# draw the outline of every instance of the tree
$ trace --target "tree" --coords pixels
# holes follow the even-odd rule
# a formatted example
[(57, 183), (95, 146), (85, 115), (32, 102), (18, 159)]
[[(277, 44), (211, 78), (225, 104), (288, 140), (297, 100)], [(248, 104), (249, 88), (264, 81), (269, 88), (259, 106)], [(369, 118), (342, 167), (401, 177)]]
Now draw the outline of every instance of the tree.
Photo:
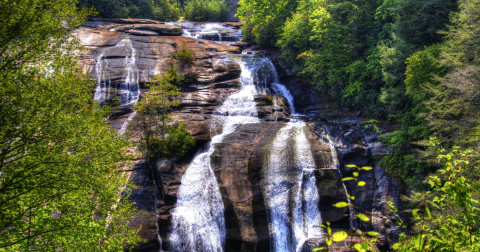
[(174, 21), (179, 20), (180, 14), (179, 10), (173, 7), (168, 0), (157, 0), (153, 1), (149, 0), (79, 0), (77, 6), (81, 8), (84, 7), (94, 7), (99, 13), (99, 17), (110, 18), (143, 18), (160, 20), (165, 21)]
[(124, 152), (128, 142), (115, 134), (105, 122), (107, 107), (102, 108), (93, 101), (91, 93), (94, 83), (84, 75), (76, 64), (76, 52), (80, 51), (80, 46), (71, 34), (72, 30), (85, 21), (86, 16), (94, 13), (89, 9), (77, 10), (74, 1), (66, 0), (47, 1), (43, 0), (28, 0), (16, 1), (11, 0), (0, 2), (2, 25), (0, 29), (0, 119), (0, 250), (19, 251), (78, 251), (121, 250), (125, 245), (139, 242), (137, 232), (127, 228), (134, 210), (133, 204), (123, 198), (128, 195), (128, 189), (122, 193), (126, 180), (118, 170), (124, 159)]
[(145, 95), (143, 100), (138, 103), (136, 107), (141, 118), (146, 144), (147, 157), (152, 160), (162, 157), (176, 156), (180, 158), (195, 144), (194, 140), (185, 128), (185, 124), (181, 124), (177, 127), (171, 127), (167, 125), (170, 119), (170, 113), (172, 108), (180, 105), (179, 101), (175, 99), (182, 94), (178, 86), (187, 81), (184, 76), (179, 75), (175, 67), (173, 62), (170, 62), (168, 71), (161, 76), (163, 77), (155, 76), (156, 81), (148, 85), (151, 90)]

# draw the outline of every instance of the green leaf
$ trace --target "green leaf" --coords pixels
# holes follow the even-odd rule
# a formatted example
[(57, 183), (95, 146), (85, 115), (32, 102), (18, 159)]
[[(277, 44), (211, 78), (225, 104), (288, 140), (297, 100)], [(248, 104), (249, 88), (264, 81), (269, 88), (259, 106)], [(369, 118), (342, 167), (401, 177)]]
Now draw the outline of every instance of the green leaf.
[(364, 166), (360, 169), (367, 171), (374, 169), (373, 168), (368, 166)]
[(420, 211), (420, 209), (415, 209), (412, 211), (412, 215), (415, 217), (418, 217), (418, 213), (417, 215), (418, 211)]
[(333, 241), (338, 242), (342, 241), (348, 237), (348, 234), (344, 231), (340, 231), (335, 233), (334, 233), (332, 237)]
[(333, 206), (338, 208), (342, 208), (350, 206), (350, 204), (346, 202), (338, 202), (334, 204), (333, 205)]
[(331, 235), (332, 232), (330, 226), (329, 227), (328, 225), (327, 230), (328, 235)]
[(347, 165), (346, 166), (346, 167), (351, 168), (356, 168), (357, 166), (353, 164), (349, 164)]
[(359, 186), (364, 186), (367, 184), (363, 181), (360, 181), (356, 184)]
[(363, 250), (362, 249), (362, 245), (358, 243), (356, 243), (355, 245), (354, 243), (354, 248), (359, 251)]
[(416, 250), (418, 251), (422, 250), (423, 246), (423, 239), (421, 235), (419, 234), (414, 238), (414, 242)]
[(360, 213), (360, 214), (355, 215), (361, 220), (366, 222), (370, 220), (370, 218), (365, 215)]
[(325, 225), (321, 224), (317, 224), (317, 226), (325, 228), (327, 228)]
[(350, 177), (346, 177), (341, 180), (344, 181), (354, 180), (356, 178)]
[(326, 241), (327, 246), (331, 246), (332, 245), (332, 241), (329, 236), (328, 238), (327, 236)]
[(328, 248), (326, 247), (321, 247), (319, 248), (314, 248), (313, 251), (318, 251), (325, 250)]
[(428, 206), (425, 206), (425, 210), (429, 219), (433, 218), (432, 217), (429, 209)]
[(353, 176), (356, 177), (360, 176), (359, 175), (359, 173), (357, 172), (353, 172)]
[(433, 202), (429, 202), (431, 205), (438, 209), (441, 209), (441, 207), (437, 204)]
[(381, 234), (379, 233), (374, 231), (370, 231), (366, 233), (371, 236), (377, 236)]

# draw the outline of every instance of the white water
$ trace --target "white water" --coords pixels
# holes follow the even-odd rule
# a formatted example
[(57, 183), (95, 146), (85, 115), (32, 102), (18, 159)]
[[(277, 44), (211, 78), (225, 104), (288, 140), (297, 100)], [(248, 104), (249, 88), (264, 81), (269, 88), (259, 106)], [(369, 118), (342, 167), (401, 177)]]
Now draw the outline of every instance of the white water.
[[(241, 77), (242, 87), (241, 91), (227, 98), (223, 104), (212, 117), (211, 124), (212, 129), (222, 128), (220, 134), (214, 136), (210, 145), (204, 150), (197, 154), (182, 178), (178, 194), (177, 206), (172, 213), (172, 235), (170, 239), (172, 251), (211, 251), (224, 252), (225, 232), (224, 207), (218, 183), (211, 165), (211, 156), (215, 150), (215, 145), (222, 142), (224, 137), (232, 133), (241, 125), (255, 123), (260, 123), (253, 96), (260, 94), (268, 94), (271, 86), (275, 93), (286, 98), (289, 103), (290, 109), (294, 114), (293, 98), (286, 88), (278, 82), (278, 76), (270, 60), (248, 55), (229, 55), (228, 58), (240, 64), (242, 70)], [(315, 226), (322, 222), (318, 207), (319, 197), (314, 174), (315, 164), (310, 148), (310, 144), (305, 135), (305, 123), (299, 121), (288, 123), (278, 131), (270, 149), (270, 154), (263, 167), (264, 184), (263, 191), (269, 219), (269, 226), (271, 241), (271, 251), (280, 252), (301, 251), (304, 242), (312, 238), (322, 238), (321, 229)]]
[(316, 186), (316, 180), (314, 175), (315, 163), (310, 149), (310, 145), (305, 135), (304, 129), (305, 124), (302, 122), (289, 123), (278, 131), (270, 149), (270, 154), (264, 162), (263, 170), (264, 176), (264, 185), (263, 189), (269, 222), (269, 226), (271, 241), (271, 251), (280, 252), (284, 252), (301, 251), (304, 242), (310, 238), (322, 238), (321, 230), (315, 225), (322, 223), (320, 212), (318, 208), (319, 197), (319, 193)]
[(254, 99), (256, 92), (251, 72), (245, 63), (239, 60), (242, 70), (241, 80), (242, 82), (242, 89), (239, 93), (229, 96), (222, 106), (217, 111), (218, 114), (212, 118), (212, 124), (219, 124), (223, 126), (223, 130), (221, 134), (214, 136), (208, 150), (204, 152), (198, 153), (188, 168), (182, 179), (178, 194), (177, 206), (172, 214), (172, 227), (173, 231), (171, 237), (172, 251), (201, 251), (205, 252), (216, 251), (224, 251), (225, 234), (224, 211), (224, 207), (222, 198), (218, 184), (210, 163), (212, 153), (215, 151), (215, 144), (221, 142), (226, 135), (233, 133), (238, 125), (260, 122), (257, 116)]
[[(139, 97), (139, 71), (136, 62), (137, 52), (133, 46), (132, 41), (128, 38), (124, 38), (114, 47), (103, 50), (96, 60), (96, 73), (97, 85), (94, 98), (96, 100), (101, 104), (105, 103), (108, 99), (112, 99), (111, 95), (111, 90), (112, 86), (111, 82), (111, 78), (108, 74), (110, 70), (109, 67), (109, 59), (105, 58), (106, 56), (113, 57), (124, 56), (123, 67), (123, 73), (122, 80), (119, 86), (117, 84), (117, 94), (120, 105), (137, 104)], [(109, 54), (109, 51), (120, 52), (121, 56), (114, 53)]]
[(135, 112), (131, 114), (125, 121), (120, 129), (119, 128), (118, 134), (120, 135), (124, 135), (126, 131), (127, 127), (129, 123), (135, 116), (137, 112)]

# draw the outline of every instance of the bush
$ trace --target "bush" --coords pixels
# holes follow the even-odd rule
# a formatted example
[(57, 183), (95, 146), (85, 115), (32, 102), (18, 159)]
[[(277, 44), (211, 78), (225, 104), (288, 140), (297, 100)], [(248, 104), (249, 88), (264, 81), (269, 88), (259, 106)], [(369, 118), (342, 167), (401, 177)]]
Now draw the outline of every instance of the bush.
[(185, 123), (181, 123), (179, 126), (169, 128), (168, 136), (165, 140), (159, 137), (151, 137), (148, 149), (148, 158), (151, 160), (155, 160), (159, 158), (165, 158), (174, 156), (178, 158), (182, 158), (189, 150), (195, 146), (195, 141), (190, 134), (186, 129)]
[(180, 61), (180, 63), (182, 66), (186, 64), (194, 61), (195, 59), (193, 50), (186, 48), (185, 43), (184, 43), (182, 47), (182, 50), (177, 51), (171, 54), (176, 59)]
[(226, 3), (222, 0), (192, 0), (185, 4), (185, 11), (184, 13), (185, 19), (193, 21), (227, 21), (227, 13), (229, 9)]

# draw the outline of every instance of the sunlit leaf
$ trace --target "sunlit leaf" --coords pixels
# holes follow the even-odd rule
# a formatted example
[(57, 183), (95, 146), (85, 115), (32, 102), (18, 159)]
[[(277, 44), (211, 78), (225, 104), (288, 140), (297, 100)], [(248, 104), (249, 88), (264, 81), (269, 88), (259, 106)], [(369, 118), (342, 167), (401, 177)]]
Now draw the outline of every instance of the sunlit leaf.
[(333, 206), (339, 208), (343, 208), (349, 206), (350, 206), (350, 204), (346, 202), (338, 202), (334, 204), (333, 205)]
[(348, 235), (345, 231), (340, 231), (335, 233), (334, 233), (332, 237), (333, 241), (338, 242), (342, 241), (349, 236)]
[(360, 169), (367, 171), (374, 169), (373, 168), (368, 166), (364, 166)]
[(351, 168), (356, 168), (357, 166), (353, 164), (349, 164), (347, 165), (346, 166), (346, 167)]
[(324, 247), (319, 247), (321, 248), (314, 248), (313, 251), (318, 251), (325, 250), (328, 248)]
[(328, 237), (327, 236), (326, 241), (327, 246), (331, 246), (332, 244), (332, 240)]
[(419, 216), (418, 215), (417, 213), (419, 213), (417, 212), (421, 210), (419, 209), (415, 209), (412, 211), (412, 215), (415, 217)]
[(374, 231), (370, 231), (366, 233), (371, 236), (377, 236), (381, 234), (379, 233)]
[(322, 224), (317, 224), (317, 226), (321, 227), (326, 228), (326, 226)]
[(327, 232), (330, 236), (332, 232), (330, 227), (328, 226), (327, 228)]
[(357, 172), (353, 172), (353, 176), (356, 177), (360, 176), (359, 175), (359, 173)]
[(359, 251), (363, 250), (362, 249), (362, 248), (361, 244), (357, 243), (355, 245), (354, 243), (354, 248)]
[(429, 219), (433, 218), (432, 217), (429, 209), (426, 205), (425, 207), (425, 210), (427, 214)]
[(364, 186), (367, 184), (363, 181), (359, 181), (357, 185), (360, 186)]
[(344, 181), (354, 180), (356, 178), (350, 177), (346, 177), (341, 180)]
[(360, 213), (360, 214), (355, 215), (361, 220), (366, 222), (370, 220), (370, 218), (365, 215)]

